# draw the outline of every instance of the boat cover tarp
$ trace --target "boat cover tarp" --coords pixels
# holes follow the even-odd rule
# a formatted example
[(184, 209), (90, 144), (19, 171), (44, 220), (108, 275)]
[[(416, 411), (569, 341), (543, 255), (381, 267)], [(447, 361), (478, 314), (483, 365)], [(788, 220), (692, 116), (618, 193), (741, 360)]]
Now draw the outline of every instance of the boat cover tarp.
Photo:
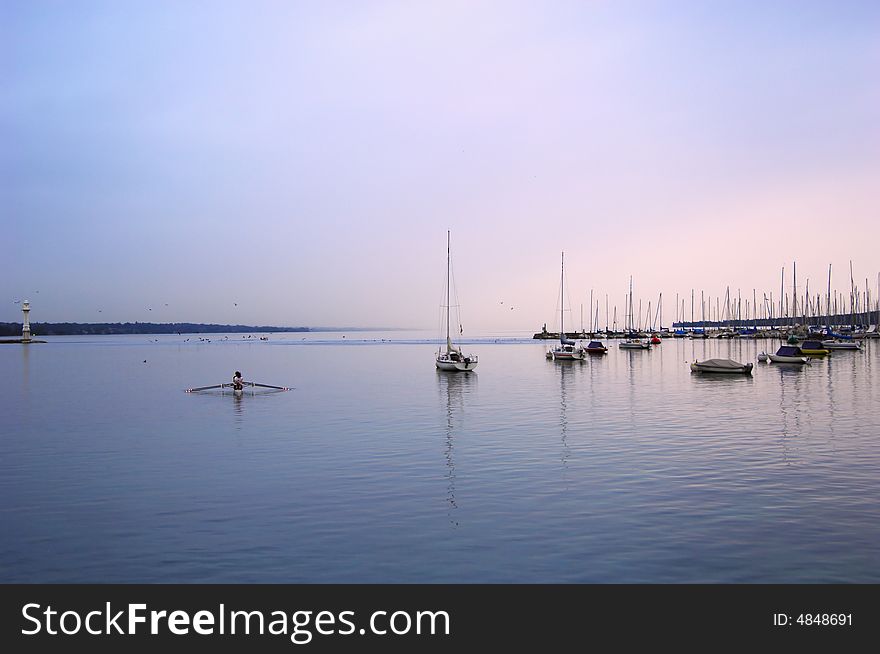
[(602, 343), (598, 341), (591, 341), (588, 346), (588, 348), (593, 349), (603, 349), (604, 347), (603, 343)]
[(789, 356), (796, 357), (803, 356), (802, 350), (798, 347), (792, 346), (781, 346), (776, 353), (777, 356)]
[(700, 366), (716, 368), (721, 368), (738, 369), (743, 368), (744, 364), (728, 359), (711, 359), (703, 361), (698, 361), (696, 365)]
[(823, 344), (819, 341), (811, 340), (805, 340), (800, 346), (802, 350), (808, 349), (811, 350), (818, 350), (825, 349)]

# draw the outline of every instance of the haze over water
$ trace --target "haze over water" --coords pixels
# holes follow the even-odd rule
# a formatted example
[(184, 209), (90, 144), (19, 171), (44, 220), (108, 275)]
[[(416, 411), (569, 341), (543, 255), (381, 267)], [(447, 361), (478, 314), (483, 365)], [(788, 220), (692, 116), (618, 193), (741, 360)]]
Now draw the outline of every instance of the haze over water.
[[(609, 355), (574, 364), (546, 361), (543, 341), (479, 339), (463, 348), (481, 357), (475, 374), (444, 374), (433, 369), (434, 345), (423, 333), (273, 335), (268, 342), (211, 336), (212, 343), (184, 342), (185, 336), (55, 337), (48, 344), (0, 347), (0, 366), (10, 383), (0, 399), (4, 427), (0, 441), (0, 582), (880, 582), (880, 418), (877, 411), (880, 343), (867, 343), (865, 352), (838, 352), (803, 369), (756, 363), (752, 377), (692, 375), (686, 362), (716, 356), (750, 361), (773, 341), (670, 340), (648, 352), (621, 352), (612, 340)], [(291, 392), (249, 395), (185, 394), (188, 387), (229, 381), (236, 368), (252, 381), (294, 386)]]
[(629, 279), (634, 278), (635, 305), (664, 300), (667, 323), (695, 289), (697, 303), (741, 294), (764, 307), (763, 294), (826, 293), (829, 264), (833, 264), (833, 289), (848, 298), (853, 285), (878, 297), (880, 126), (880, 4), (874, 1), (604, 2), (595, 1), (293, 2), (280, 0), (194, 2), (81, 0), (75, 3), (0, 2), (0, 193), (2, 212), (0, 322), (21, 320), (15, 299), (33, 301), (32, 320), (54, 322), (210, 322), (233, 325), (431, 327), (445, 277), (446, 229), (451, 230), (454, 267), (467, 330), (536, 330), (553, 315), (559, 279), (559, 251), (565, 249), (572, 310), (591, 297), (621, 314)]

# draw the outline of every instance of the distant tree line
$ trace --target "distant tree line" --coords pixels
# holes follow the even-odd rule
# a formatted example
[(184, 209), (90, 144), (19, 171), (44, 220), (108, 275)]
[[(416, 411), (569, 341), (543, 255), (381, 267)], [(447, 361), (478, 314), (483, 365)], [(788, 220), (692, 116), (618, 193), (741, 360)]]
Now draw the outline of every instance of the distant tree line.
[[(311, 330), (307, 327), (256, 326), (189, 323), (144, 323), (140, 322), (112, 323), (37, 323), (31, 322), (31, 333), (36, 336), (67, 335), (108, 335), (141, 334), (246, 333), (269, 332), (307, 332)], [(23, 323), (0, 323), (0, 336), (21, 336)]]

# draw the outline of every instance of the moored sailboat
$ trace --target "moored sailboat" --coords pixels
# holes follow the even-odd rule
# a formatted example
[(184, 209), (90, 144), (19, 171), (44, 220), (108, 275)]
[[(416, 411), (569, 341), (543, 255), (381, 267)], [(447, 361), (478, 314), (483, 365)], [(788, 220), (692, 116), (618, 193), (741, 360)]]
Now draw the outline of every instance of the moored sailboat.
[(447, 235), (447, 281), (446, 288), (447, 292), (445, 309), (446, 313), (446, 335), (445, 352), (442, 346), (438, 351), (435, 361), (436, 366), (439, 370), (469, 372), (476, 368), (479, 358), (475, 355), (466, 355), (462, 353), (461, 349), (452, 342), (450, 331), (450, 293), (451, 277), (450, 234), (448, 230)]
[(583, 360), (585, 356), (585, 350), (573, 340), (566, 338), (564, 327), (564, 307), (565, 303), (564, 286), (564, 251), (562, 254), (562, 266), (560, 290), (560, 343), (546, 353), (546, 358), (556, 361), (577, 360)]
[(627, 339), (619, 344), (619, 348), (623, 349), (642, 350), (647, 350), (651, 348), (651, 344), (640, 339), (642, 335), (635, 329), (633, 317), (632, 294), (632, 277), (631, 277), (628, 297), (627, 318)]

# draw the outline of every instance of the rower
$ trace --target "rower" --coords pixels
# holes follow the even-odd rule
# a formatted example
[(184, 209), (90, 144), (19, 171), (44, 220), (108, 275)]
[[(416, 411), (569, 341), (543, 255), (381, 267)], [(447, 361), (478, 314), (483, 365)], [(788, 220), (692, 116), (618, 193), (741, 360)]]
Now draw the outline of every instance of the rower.
[(240, 371), (235, 371), (232, 382), (233, 384), (233, 390), (243, 390), (243, 379)]

